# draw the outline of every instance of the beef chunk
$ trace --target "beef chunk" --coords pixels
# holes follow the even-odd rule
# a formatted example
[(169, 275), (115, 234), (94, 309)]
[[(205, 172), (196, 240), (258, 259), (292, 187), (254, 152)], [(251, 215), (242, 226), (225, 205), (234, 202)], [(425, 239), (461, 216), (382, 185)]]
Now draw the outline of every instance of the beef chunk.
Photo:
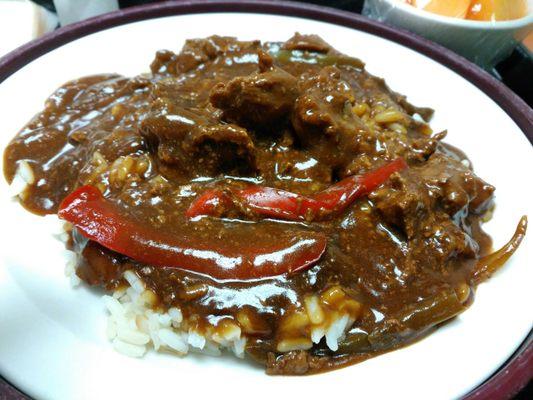
[(412, 167), (401, 175), (393, 175), (389, 183), (369, 195), (384, 220), (401, 231), (413, 243), (411, 247), (424, 254), (418, 254), (416, 258), (433, 259), (435, 265), (443, 265), (447, 260), (458, 256), (468, 258), (476, 257), (480, 248), (470, 235), (470, 224), (467, 220), (469, 213), (485, 212), (491, 203), (494, 188), (480, 179), (468, 168), (459, 161), (437, 150), (423, 166)]
[(420, 190), (419, 182), (404, 178), (395, 173), (390, 180), (390, 184), (385, 186), (370, 194), (369, 197), (375, 204), (380, 213), (388, 223), (400, 229), (408, 239), (413, 238), (419, 228), (420, 224), (427, 216), (430, 205), (430, 199), (426, 191)]
[(384, 83), (385, 88), (390, 91), (392, 98), (410, 115), (418, 114), (422, 117), (424, 121), (429, 122), (434, 114), (434, 110), (430, 108), (426, 107), (419, 107), (412, 104), (408, 101), (406, 96), (390, 90), (386, 84)]
[(410, 242), (409, 247), (412, 253), (408, 258), (414, 260), (433, 260), (427, 265), (421, 265), (420, 268), (445, 268), (447, 261), (458, 256), (469, 258), (475, 257), (478, 253), (479, 247), (463, 224), (457, 224), (446, 212), (433, 209), (427, 191), (422, 187), (412, 183), (400, 190), (394, 190), (390, 188), (382, 188), (370, 196), (375, 203), (378, 210), (386, 222), (400, 230)]
[(389, 223), (401, 228), (407, 237), (411, 237), (420, 228), (419, 224), (430, 211), (434, 209), (441, 210), (455, 221), (457, 225), (462, 226), (464, 216), (471, 212), (479, 214), (487, 211), (491, 204), (494, 188), (486, 183), (478, 177), (468, 168), (460, 162), (438, 151), (421, 167), (415, 167), (405, 173), (404, 178), (397, 176), (391, 177), (391, 184), (379, 189), (369, 196)]
[(462, 213), (467, 211), (479, 214), (485, 213), (491, 205), (494, 191), (494, 187), (488, 184), (478, 177), (465, 165), (461, 162), (439, 151), (432, 155), (421, 172), (425, 183), (426, 187), (431, 188), (431, 196), (437, 201), (437, 205), (443, 209), (449, 216), (455, 217)]
[(299, 33), (295, 33), (295, 35), (284, 43), (282, 46), (283, 49), (290, 50), (301, 50), (306, 51), (321, 52), (326, 53), (332, 50), (331, 46), (318, 36), (313, 34), (309, 35), (303, 35)]
[(267, 354), (266, 371), (268, 375), (301, 375), (330, 369), (341, 364), (342, 360), (337, 360), (332, 357), (311, 355), (308, 351), (292, 351), (281, 355), (270, 352)]
[(185, 172), (189, 171), (191, 175), (204, 175), (211, 176), (224, 172), (236, 172), (245, 174), (255, 170), (255, 150), (254, 145), (246, 130), (236, 125), (220, 123), (208, 110), (201, 110), (193, 108), (188, 109), (181, 106), (177, 102), (167, 98), (159, 98), (152, 103), (152, 109), (141, 123), (141, 131), (155, 151), (159, 160), (166, 164)]
[(292, 116), (292, 124), (299, 139), (306, 147), (313, 148), (327, 147), (329, 151), (320, 151), (321, 161), (334, 167), (344, 165), (353, 159), (359, 152), (372, 153), (375, 148), (375, 137), (372, 133), (352, 111), (354, 97), (351, 86), (341, 78), (340, 71), (335, 67), (329, 66), (324, 68), (317, 75), (311, 76), (303, 75), (299, 83), (301, 94), (296, 100), (294, 112)]
[(180, 53), (177, 54), (167, 50), (157, 51), (155, 59), (150, 66), (153, 74), (163, 74), (176, 75), (190, 71), (202, 64), (215, 59), (218, 56), (233, 51), (238, 51), (247, 48), (251, 48), (255, 49), (259, 48), (260, 41), (240, 42), (233, 38), (214, 35), (204, 39), (190, 39), (186, 41)]
[(432, 266), (436, 268), (446, 269), (446, 262), (456, 257), (469, 258), (475, 257), (479, 251), (479, 246), (475, 240), (473, 240), (469, 233), (463, 230), (452, 221), (445, 213), (437, 211), (427, 219), (425, 225), (421, 229), (421, 234), (414, 239), (412, 250), (416, 255), (415, 259), (422, 259), (421, 256), (426, 260), (433, 260)]
[(349, 130), (359, 124), (359, 129), (364, 129), (362, 124), (358, 123), (350, 109), (351, 104), (354, 98), (351, 88), (347, 83), (340, 79), (340, 72), (334, 67), (326, 67), (313, 77), (304, 77), (299, 81), (303, 93), (297, 98), (295, 113), (293, 117), (293, 123), (296, 133), (303, 143), (312, 143), (316, 138), (325, 136), (334, 137), (338, 134)]
[(276, 375), (302, 375), (308, 372), (310, 368), (309, 363), (309, 354), (304, 351), (294, 351), (281, 356), (277, 356), (273, 353), (268, 353), (267, 365), (266, 370), (267, 374)]
[(181, 52), (178, 55), (171, 51), (165, 50), (157, 51), (155, 59), (150, 66), (153, 74), (168, 74), (175, 75), (189, 71), (195, 68), (199, 65), (213, 59), (221, 52), (215, 41), (216, 37), (205, 39), (201, 39), (187, 40)]
[(195, 159), (203, 165), (204, 171), (211, 175), (221, 172), (236, 172), (245, 174), (255, 170), (255, 147), (247, 131), (242, 127), (232, 124), (217, 124), (213, 125), (204, 125), (195, 130), (186, 138), (182, 144), (182, 149), (188, 154), (194, 155)]
[(109, 289), (113, 288), (120, 282), (122, 270), (121, 267), (122, 263), (121, 260), (123, 257), (117, 254), (110, 252), (97, 243), (89, 240), (82, 251), (82, 256), (78, 261), (76, 272), (79, 277), (90, 285), (102, 285)]
[[(364, 88), (372, 93), (379, 91), (380, 95), (372, 100), (375, 102), (379, 102), (379, 103), (397, 108), (405, 112), (410, 115), (419, 114), (427, 123), (432, 117), (434, 112), (433, 109), (425, 107), (419, 107), (415, 106), (408, 101), (406, 96), (398, 93), (390, 89), (383, 78), (375, 77), (368, 74), (367, 79), (365, 79), (363, 84)], [(410, 121), (415, 124), (417, 121)]]
[(247, 76), (237, 77), (226, 83), (220, 83), (214, 86), (210, 95), (212, 105), (222, 110), (225, 119), (255, 129), (261, 126), (270, 127), (283, 120), (290, 114), (297, 95), (297, 79), (282, 69), (272, 66), (272, 59), (262, 51), (259, 56), (260, 71)]

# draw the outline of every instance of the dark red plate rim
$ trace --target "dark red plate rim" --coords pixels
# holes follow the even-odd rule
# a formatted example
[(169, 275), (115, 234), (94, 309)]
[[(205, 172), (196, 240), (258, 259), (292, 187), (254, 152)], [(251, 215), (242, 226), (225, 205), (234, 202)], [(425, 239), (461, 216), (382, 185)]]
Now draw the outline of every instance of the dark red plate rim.
[[(0, 59), (0, 83), (24, 66), (47, 52), (86, 35), (112, 27), (137, 21), (173, 15), (218, 12), (243, 12), (282, 15), (305, 18), (340, 25), (369, 33), (403, 45), (429, 57), (457, 73), (479, 88), (505, 111), (521, 129), (532, 144), (533, 142), (533, 109), (502, 83), (475, 65), (451, 51), (435, 43), (404, 30), (386, 25), (349, 12), (308, 4), (270, 0), (232, 0), (228, 1), (216, 0), (195, 0), (191, 1), (173, 1), (143, 5), (102, 15), (74, 24), (59, 29), (20, 47)], [(469, 400), (500, 399), (512, 397), (533, 378), (533, 336), (531, 332), (528, 337), (509, 360), (491, 377), (464, 397)], [(12, 398), (14, 391), (7, 392), (0, 387), (0, 398)]]

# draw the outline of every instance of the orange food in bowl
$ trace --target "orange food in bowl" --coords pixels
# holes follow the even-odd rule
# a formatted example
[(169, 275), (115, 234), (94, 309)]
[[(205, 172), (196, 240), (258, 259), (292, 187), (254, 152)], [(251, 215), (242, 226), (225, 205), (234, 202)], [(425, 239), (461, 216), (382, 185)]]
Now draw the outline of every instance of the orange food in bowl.
[(521, 18), (527, 14), (527, 6), (525, 0), (474, 0), (466, 16), (467, 19), (475, 20), (488, 21), (511, 20)]
[(402, 0), (406, 3), (424, 10), (430, 12), (440, 15), (457, 18), (482, 21), (497, 21), (519, 19), (528, 13), (526, 0), (428, 0)]
[(424, 10), (440, 15), (458, 18), (465, 18), (466, 15), (470, 8), (471, 0), (459, 0), (455, 1), (443, 0), (431, 0), (424, 8)]

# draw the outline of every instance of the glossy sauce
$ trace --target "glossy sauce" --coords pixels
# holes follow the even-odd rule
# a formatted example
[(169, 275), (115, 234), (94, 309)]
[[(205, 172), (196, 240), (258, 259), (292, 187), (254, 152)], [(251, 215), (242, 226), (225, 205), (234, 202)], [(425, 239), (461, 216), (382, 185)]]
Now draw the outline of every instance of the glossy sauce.
[(528, 11), (527, 0), (456, 0), (452, 1), (448, 0), (404, 0), (404, 2), (429, 12), (445, 16), (470, 20), (485, 21), (502, 21), (518, 19), (527, 15)]
[[(30, 211), (40, 214), (55, 213), (62, 199), (77, 187), (89, 184), (98, 187), (117, 210), (128, 214), (132, 221), (168, 237), (182, 238), (216, 248), (222, 243), (237, 251), (258, 243), (275, 245), (316, 233), (327, 238), (326, 252), (311, 268), (297, 273), (256, 280), (209, 276), (184, 270), (147, 264), (106, 248), (73, 231), (71, 246), (79, 255), (78, 274), (85, 282), (112, 290), (125, 284), (121, 272), (132, 268), (156, 295), (161, 309), (179, 305), (185, 317), (201, 328), (224, 318), (238, 320), (244, 312), (256, 328), (248, 334), (247, 353), (267, 366), (269, 372), (286, 374), (316, 372), (359, 361), (406, 344), (465, 309), (472, 300), (473, 270), (478, 260), (490, 251), (490, 238), (480, 229), (482, 216), (491, 208), (494, 188), (475, 176), (463, 152), (441, 142), (443, 134), (434, 135), (419, 115), (429, 119), (429, 110), (412, 106), (402, 96), (390, 90), (383, 81), (368, 74), (360, 61), (342, 55), (318, 38), (298, 35), (284, 43), (241, 42), (230, 38), (213, 37), (188, 42), (181, 53), (159, 52), (151, 67), (153, 73), (131, 78), (109, 75), (91, 76), (67, 83), (49, 98), (43, 111), (21, 130), (5, 151), (5, 176), (12, 180), (19, 161), (26, 160), (32, 168), (37, 182), (28, 189), (20, 202)], [(348, 176), (366, 172), (400, 156), (407, 160), (410, 168), (394, 175), (386, 184), (353, 203), (347, 210), (327, 220), (292, 222), (258, 218), (236, 211), (219, 217), (186, 218), (186, 211), (195, 197), (212, 188), (244, 188), (252, 182), (308, 195), (317, 192)], [(285, 317), (303, 307), (306, 296), (326, 293), (340, 287), (347, 299), (361, 305), (361, 312), (336, 353), (320, 342), (308, 351), (280, 354), (276, 347), (285, 334), (281, 327)]]

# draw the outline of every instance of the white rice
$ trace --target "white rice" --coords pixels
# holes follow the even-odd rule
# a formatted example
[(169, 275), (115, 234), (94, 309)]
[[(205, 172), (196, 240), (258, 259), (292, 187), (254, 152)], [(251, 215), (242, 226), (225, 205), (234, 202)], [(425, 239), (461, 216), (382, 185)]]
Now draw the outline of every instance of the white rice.
[[(237, 324), (228, 324), (221, 334), (216, 328), (203, 333), (190, 328), (179, 307), (173, 307), (164, 312), (152, 309), (153, 293), (146, 289), (146, 285), (133, 270), (126, 270), (123, 275), (129, 286), (115, 290), (112, 294), (103, 296), (103, 302), (109, 314), (105, 333), (116, 351), (131, 357), (142, 357), (150, 350), (171, 352), (183, 356), (190, 352), (219, 357), (225, 349), (241, 359), (245, 356), (246, 338)], [(309, 338), (287, 339), (278, 344), (278, 351), (305, 350), (324, 339), (328, 347), (333, 351), (338, 350), (338, 342), (342, 339), (354, 320), (347, 314), (338, 315), (326, 322), (325, 314), (318, 303), (316, 295), (304, 300), (306, 313), (311, 324)], [(65, 250), (66, 264), (65, 273), (70, 279), (72, 285), (76, 286), (81, 282), (75, 270), (77, 256), (73, 251)], [(57, 239), (64, 239), (61, 235)]]
[(80, 278), (77, 275), (75, 269), (76, 267), (77, 257), (76, 253), (65, 249), (65, 256), (66, 260), (65, 269), (65, 274), (70, 280), (71, 286), (75, 287), (79, 285), (81, 282)]
[(18, 163), (16, 172), (8, 190), (9, 195), (14, 198), (22, 198), (28, 186), (35, 183), (35, 176), (31, 167), (29, 163), (25, 160), (18, 161)]
[(116, 351), (125, 355), (132, 357), (142, 357), (146, 351), (146, 347), (128, 343), (116, 338), (113, 341), (113, 346)]
[[(223, 335), (215, 330), (202, 333), (188, 327), (179, 308), (173, 307), (164, 313), (153, 310), (145, 295), (145, 285), (134, 271), (126, 271), (123, 275), (131, 286), (125, 290), (120, 288), (111, 295), (103, 296), (104, 303), (109, 313), (108, 320), (107, 336), (113, 343), (114, 349), (123, 354), (133, 357), (142, 357), (149, 349), (170, 351), (182, 356), (190, 352), (200, 353), (213, 356), (219, 356), (224, 349), (229, 351), (240, 358), (244, 357), (246, 339), (239, 326), (235, 324), (224, 330)], [(337, 316), (326, 328), (323, 324), (312, 329), (310, 340), (300, 340), (292, 344), (288, 342), (282, 347), (286, 351), (310, 348), (312, 343), (319, 343), (324, 337), (328, 347), (333, 351), (338, 350), (338, 344), (354, 321), (348, 314)], [(312, 308), (314, 303), (310, 302)]]
[(338, 350), (338, 343), (340, 339), (344, 336), (345, 332), (353, 322), (350, 319), (348, 315), (344, 315), (337, 319), (332, 323), (325, 334), (326, 342), (327, 346), (333, 351)]
[(146, 294), (145, 284), (134, 271), (129, 270), (124, 273), (124, 277), (130, 285), (126, 290), (122, 289), (115, 291), (112, 296), (104, 295), (103, 300), (109, 313), (108, 320), (107, 336), (113, 343), (114, 349), (123, 354), (134, 357), (142, 357), (149, 348), (174, 352), (180, 355), (186, 355), (190, 350), (216, 356), (221, 354), (221, 350), (228, 349), (239, 357), (243, 358), (246, 340), (241, 334), (240, 328), (226, 329), (223, 335), (215, 332), (204, 334), (187, 327), (180, 309), (172, 306), (166, 313), (153, 310), (149, 301), (152, 297)]
[[(178, 307), (173, 307), (164, 313), (151, 309), (154, 294), (147, 290), (145, 284), (134, 271), (128, 270), (123, 274), (130, 287), (117, 289), (110, 295), (103, 296), (103, 301), (109, 313), (106, 335), (117, 352), (133, 357), (142, 357), (149, 349), (170, 351), (184, 356), (190, 351), (218, 357), (225, 348), (240, 358), (244, 357), (246, 339), (237, 323), (229, 324), (221, 333), (214, 329), (202, 333), (188, 327), (181, 311)], [(326, 323), (325, 315), (318, 302), (317, 298), (314, 296), (305, 300), (305, 309), (311, 324), (310, 338), (285, 339), (277, 346), (285, 351), (307, 349), (324, 338), (328, 347), (335, 352), (338, 348), (338, 342), (342, 339), (354, 320), (348, 314), (340, 315)], [(18, 163), (17, 170), (8, 192), (15, 198), (23, 198), (27, 187), (35, 183), (35, 176), (29, 163), (23, 160)], [(81, 281), (75, 271), (77, 259), (76, 252), (65, 250), (65, 275), (70, 278), (71, 286), (78, 286)], [(55, 219), (60, 222), (54, 236), (65, 244), (68, 240), (69, 224)]]

